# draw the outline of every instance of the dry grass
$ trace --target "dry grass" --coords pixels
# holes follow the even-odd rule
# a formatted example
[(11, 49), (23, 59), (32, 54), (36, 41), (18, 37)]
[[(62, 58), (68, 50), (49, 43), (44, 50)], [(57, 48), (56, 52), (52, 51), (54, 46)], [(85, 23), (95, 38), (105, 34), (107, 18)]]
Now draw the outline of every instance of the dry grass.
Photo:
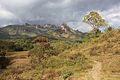
[[(106, 79), (102, 79), (105, 80), (119, 80), (120, 78), (120, 77), (117, 76), (120, 76), (120, 30), (113, 30), (109, 32), (107, 32), (103, 34), (98, 38), (94, 39), (90, 42), (87, 43), (83, 43), (79, 48), (79, 49), (81, 53), (86, 53), (84, 54), (90, 55), (91, 59), (98, 60), (96, 61), (101, 61), (102, 63), (102, 65), (103, 77), (107, 75), (109, 75), (109, 79), (107, 76)], [(111, 75), (115, 75), (114, 77)]]
[(21, 78), (23, 77), (20, 77), (20, 73), (21, 75), (22, 73), (31, 69), (30, 66), (30, 61), (28, 57), (27, 58), (28, 54), (28, 51), (25, 51), (21, 52), (11, 52), (7, 53), (7, 57), (11, 60), (10, 63), (10, 65), (6, 67), (8, 68), (2, 72), (4, 73), (0, 74), (1, 79), (0, 77), (0, 80), (25, 80)]
[[(118, 29), (119, 30), (114, 30), (104, 33), (99, 37), (94, 39), (89, 42), (83, 43), (75, 49), (73, 48), (70, 49), (65, 51), (58, 56), (63, 57), (70, 57), (71, 54), (72, 56), (77, 53), (81, 53), (87, 56), (89, 59), (99, 61), (102, 63), (103, 80), (109, 80), (109, 79), (112, 80), (119, 80), (119, 77), (117, 76), (120, 76), (120, 30)], [(107, 78), (109, 77), (106, 77), (108, 74), (110, 78), (108, 79)], [(115, 75), (113, 78), (112, 75)], [(104, 78), (105, 76), (105, 79)]]
[[(42, 79), (47, 80), (63, 80), (63, 78), (67, 80), (90, 80), (88, 76), (91, 69), (96, 69), (96, 68), (100, 66), (94, 67), (96, 65), (91, 61), (96, 61), (101, 63), (101, 72), (102, 79), (100, 80), (118, 80), (120, 79), (119, 75), (120, 77), (120, 30), (114, 30), (104, 33), (99, 37), (94, 39), (89, 42), (83, 43), (75, 47), (74, 47), (67, 49), (61, 53), (56, 56), (52, 56), (45, 61), (45, 66), (46, 64), (47, 68), (41, 69), (42, 68), (31, 69), (29, 65), (30, 65), (29, 58), (26, 56), (28, 56), (28, 52), (22, 52), (8, 53), (7, 56), (12, 60), (10, 66), (8, 66), (8, 68), (2, 75), (0, 74), (1, 79), (6, 80), (31, 80), (29, 79), (38, 80)], [(93, 65), (93, 68), (92, 67), (91, 65)], [(76, 64), (73, 64), (74, 63)]]

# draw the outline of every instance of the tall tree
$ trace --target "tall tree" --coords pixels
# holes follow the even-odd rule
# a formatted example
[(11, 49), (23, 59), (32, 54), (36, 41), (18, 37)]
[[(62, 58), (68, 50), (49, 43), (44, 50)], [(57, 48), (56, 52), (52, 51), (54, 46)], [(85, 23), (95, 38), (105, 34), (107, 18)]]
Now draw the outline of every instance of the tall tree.
[(101, 28), (99, 27), (104, 27), (108, 26), (107, 22), (101, 17), (103, 16), (99, 16), (101, 15), (97, 12), (93, 11), (88, 14), (84, 16), (83, 21), (84, 22), (90, 25), (92, 25), (90, 26), (94, 28), (92, 29)]

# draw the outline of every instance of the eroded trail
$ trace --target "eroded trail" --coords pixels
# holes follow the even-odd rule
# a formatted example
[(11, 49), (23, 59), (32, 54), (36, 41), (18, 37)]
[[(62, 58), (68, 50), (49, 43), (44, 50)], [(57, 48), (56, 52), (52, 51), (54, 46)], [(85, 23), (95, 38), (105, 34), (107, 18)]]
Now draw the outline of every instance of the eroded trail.
[(101, 76), (102, 78), (101, 74), (102, 64), (103, 63), (95, 61), (95, 63), (92, 69), (89, 73), (89, 75), (88, 80), (101, 80)]
[(84, 74), (86, 75), (83, 75), (78, 78), (72, 79), (73, 80), (102, 80), (102, 76), (103, 78), (102, 73), (102, 63), (97, 61), (93, 61), (95, 62), (93, 65), (92, 69), (86, 73)]

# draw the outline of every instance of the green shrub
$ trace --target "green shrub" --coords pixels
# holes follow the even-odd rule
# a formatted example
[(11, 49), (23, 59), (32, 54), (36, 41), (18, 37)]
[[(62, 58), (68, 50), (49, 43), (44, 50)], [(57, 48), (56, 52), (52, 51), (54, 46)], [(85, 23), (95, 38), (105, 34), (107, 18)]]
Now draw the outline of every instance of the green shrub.
[(65, 80), (72, 75), (73, 75), (73, 72), (71, 71), (66, 70), (64, 71), (63, 71), (62, 75), (64, 80)]
[(19, 40), (15, 40), (15, 51), (24, 51), (29, 50), (33, 48), (33, 45), (31, 41), (29, 40), (21, 39), (17, 39)]
[(17, 40), (3, 40), (5, 41), (1, 40), (0, 41), (0, 50), (7, 51), (24, 51), (29, 50), (33, 48), (33, 45), (31, 41), (29, 40), (19, 39)]
[(106, 29), (106, 32), (111, 31), (115, 28), (109, 27)]
[(32, 61), (33, 65), (38, 66), (36, 65), (41, 65), (42, 67), (46, 67), (44, 65), (44, 61), (50, 57), (51, 56), (56, 55), (56, 51), (51, 47), (39, 46), (35, 46), (30, 52), (31, 58), (31, 63)]
[(50, 68), (58, 68), (63, 67), (64, 63), (64, 59), (58, 58), (60, 57), (53, 56), (49, 58), (46, 63), (46, 66)]
[(99, 29), (95, 29), (85, 35), (82, 41), (85, 42), (89, 42), (90, 40), (98, 37), (102, 34), (100, 30)]
[(0, 51), (14, 51), (15, 45), (16, 44), (12, 41), (6, 40), (2, 41), (4, 40), (0, 40)]
[(80, 43), (76, 41), (77, 42), (65, 41), (54, 41), (56, 42), (52, 42), (51, 45), (58, 53), (61, 53), (65, 51), (65, 50), (69, 50), (68, 49), (77, 47)]

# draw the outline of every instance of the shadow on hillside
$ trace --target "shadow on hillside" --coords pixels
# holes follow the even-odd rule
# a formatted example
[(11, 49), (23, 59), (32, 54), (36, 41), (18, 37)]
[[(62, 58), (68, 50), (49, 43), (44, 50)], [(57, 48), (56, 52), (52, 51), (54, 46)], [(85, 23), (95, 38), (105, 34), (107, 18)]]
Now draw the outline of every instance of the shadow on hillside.
[(10, 63), (10, 59), (4, 56), (0, 56), (0, 69), (6, 69), (6, 68), (9, 64)]

